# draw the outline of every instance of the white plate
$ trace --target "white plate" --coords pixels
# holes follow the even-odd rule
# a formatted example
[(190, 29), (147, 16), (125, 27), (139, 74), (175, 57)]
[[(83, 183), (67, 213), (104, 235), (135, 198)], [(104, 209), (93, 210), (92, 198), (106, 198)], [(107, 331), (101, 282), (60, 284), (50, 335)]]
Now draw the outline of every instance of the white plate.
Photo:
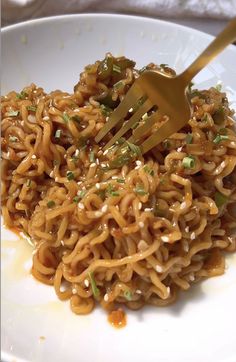
[[(109, 325), (104, 312), (98, 307), (90, 316), (76, 316), (70, 311), (68, 303), (58, 301), (52, 288), (43, 285), (34, 280), (29, 274), (31, 249), (24, 242), (17, 240), (16, 236), (3, 229), (2, 236), (2, 357), (4, 361), (57, 362), (109, 362), (151, 361), (168, 362), (182, 361), (200, 362), (236, 362), (236, 340), (235, 335), (236, 315), (235, 311), (236, 295), (235, 281), (236, 273), (236, 254), (227, 258), (228, 269), (225, 275), (205, 281), (183, 294), (178, 302), (172, 307), (160, 308), (147, 307), (140, 311), (128, 313), (128, 323), (124, 329), (116, 330)], [(91, 15), (87, 14), (48, 18), (15, 25), (2, 30), (2, 94), (14, 89), (20, 91), (22, 87), (32, 82), (44, 87), (46, 91), (57, 89), (72, 91), (82, 69), (86, 65), (104, 57), (105, 53), (109, 51), (116, 55), (125, 55), (137, 61), (138, 68), (150, 62), (167, 63), (179, 72), (184, 69), (209, 42), (213, 37), (192, 29), (153, 19), (113, 15)], [(235, 106), (236, 104), (236, 48), (231, 46), (215, 61), (196, 78), (196, 82), (200, 88), (212, 86), (221, 80)]]

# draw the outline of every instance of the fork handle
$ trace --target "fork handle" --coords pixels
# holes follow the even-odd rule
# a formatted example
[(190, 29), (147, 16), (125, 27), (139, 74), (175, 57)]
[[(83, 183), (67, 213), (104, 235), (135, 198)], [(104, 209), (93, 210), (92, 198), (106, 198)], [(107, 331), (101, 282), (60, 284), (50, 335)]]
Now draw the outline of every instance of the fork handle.
[(210, 44), (198, 57), (184, 72), (179, 75), (183, 82), (186, 87), (198, 72), (199, 73), (210, 61), (211, 61), (231, 43), (236, 39), (236, 18), (233, 18), (224, 29)]

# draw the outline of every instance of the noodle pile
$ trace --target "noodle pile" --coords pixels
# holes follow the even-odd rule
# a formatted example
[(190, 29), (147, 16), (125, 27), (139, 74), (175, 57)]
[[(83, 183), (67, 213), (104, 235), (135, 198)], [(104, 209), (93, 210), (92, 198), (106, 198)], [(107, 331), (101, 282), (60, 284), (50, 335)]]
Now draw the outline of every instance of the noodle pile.
[[(32, 273), (39, 281), (54, 286), (58, 299), (70, 301), (72, 311), (78, 314), (85, 314), (91, 312), (97, 300), (104, 308), (111, 310), (120, 303), (136, 310), (146, 304), (162, 306), (172, 303), (180, 289), (187, 290), (194, 283), (203, 278), (223, 274), (225, 266), (223, 251), (232, 252), (236, 250), (236, 240), (233, 234), (236, 224), (233, 208), (236, 198), (236, 136), (233, 126), (233, 112), (229, 108), (226, 95), (216, 88), (202, 91), (190, 89), (189, 96), (193, 109), (193, 116), (184, 128), (157, 146), (143, 157), (123, 158), (117, 167), (108, 167), (118, 145), (107, 152), (101, 151), (104, 145), (112, 136), (111, 132), (102, 144), (95, 144), (94, 138), (108, 119), (110, 113), (119, 103), (140, 72), (134, 68), (135, 63), (123, 57), (115, 59), (108, 53), (105, 59), (85, 68), (72, 94), (57, 90), (48, 94), (33, 84), (24, 88), (20, 94), (13, 91), (2, 98), (2, 213), (7, 226), (24, 232), (34, 244)], [(135, 155), (136, 147), (123, 141), (130, 154)], [(162, 72), (174, 73), (165, 65), (161, 65)], [(150, 64), (147, 69), (155, 69), (156, 65)], [(154, 125), (149, 134), (155, 130), (159, 125)], [(146, 122), (147, 113), (140, 122)]]

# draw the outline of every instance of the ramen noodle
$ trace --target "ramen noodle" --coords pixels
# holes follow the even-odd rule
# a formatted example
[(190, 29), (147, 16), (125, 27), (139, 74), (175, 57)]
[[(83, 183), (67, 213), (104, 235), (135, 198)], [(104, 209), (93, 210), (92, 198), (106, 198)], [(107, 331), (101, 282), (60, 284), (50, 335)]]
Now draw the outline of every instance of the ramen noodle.
[[(53, 286), (59, 299), (70, 300), (71, 310), (78, 314), (86, 314), (92, 311), (97, 301), (108, 311), (123, 305), (136, 310), (146, 304), (165, 306), (175, 301), (179, 290), (187, 290), (194, 283), (204, 278), (222, 274), (225, 268), (224, 252), (234, 252), (236, 248), (235, 234), (236, 220), (232, 210), (236, 199), (236, 135), (233, 125), (233, 112), (230, 108), (225, 94), (217, 86), (203, 91), (189, 88), (188, 95), (193, 110), (191, 119), (185, 127), (142, 156), (139, 147), (122, 139), (107, 151), (103, 151), (103, 146), (112, 136), (111, 131), (100, 144), (96, 144), (94, 138), (107, 121), (112, 110), (117, 106), (140, 73), (148, 69), (158, 69), (171, 75), (175, 72), (164, 64), (157, 66), (150, 64), (139, 72), (135, 67), (135, 63), (125, 57), (115, 58), (108, 53), (104, 60), (85, 67), (72, 94), (57, 90), (47, 94), (43, 89), (32, 84), (17, 94), (14, 90), (2, 98), (2, 212), (6, 226), (25, 233), (34, 245), (32, 273), (35, 278), (44, 283)], [(144, 140), (166, 120), (166, 115), (144, 135)], [(136, 111), (142, 102), (131, 108), (124, 122)], [(144, 115), (136, 127), (144, 123), (153, 110)]]

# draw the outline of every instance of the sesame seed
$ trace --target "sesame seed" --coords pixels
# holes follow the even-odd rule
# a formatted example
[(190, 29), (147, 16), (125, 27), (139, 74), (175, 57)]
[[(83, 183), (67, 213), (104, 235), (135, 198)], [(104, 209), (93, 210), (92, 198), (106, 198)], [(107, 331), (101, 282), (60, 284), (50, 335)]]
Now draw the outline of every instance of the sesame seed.
[(100, 183), (96, 183), (95, 185), (96, 189), (100, 189)]
[(169, 285), (166, 289), (169, 297), (170, 294), (170, 289)]
[(98, 218), (102, 216), (102, 212), (100, 211), (95, 211), (94, 215), (96, 215), (94, 216)]
[(107, 302), (108, 302), (109, 298), (107, 292), (104, 296), (104, 301)]
[(148, 247), (148, 245), (145, 240), (140, 240), (137, 246), (138, 248), (138, 250), (143, 251), (145, 251)]
[(101, 150), (99, 150), (97, 154), (99, 156), (103, 155), (103, 151)]
[(82, 209), (83, 210), (85, 208), (83, 203), (79, 202), (78, 204), (78, 208)]
[(101, 210), (103, 213), (107, 212), (108, 208), (108, 205), (103, 205), (103, 208), (102, 206)]
[(80, 151), (78, 150), (80, 149), (76, 149), (75, 154), (76, 158), (78, 156)]
[(170, 238), (167, 236), (162, 236), (161, 239), (163, 242), (169, 242)]
[(34, 159), (36, 159), (37, 158), (35, 154), (33, 154), (31, 158)]
[(186, 208), (186, 204), (187, 206), (186, 202), (182, 202), (184, 203), (181, 203), (180, 208), (181, 210)]
[(110, 151), (108, 149), (104, 151), (103, 154), (104, 155), (105, 155)]
[(100, 162), (98, 158), (96, 159), (96, 163), (98, 166)]
[(119, 206), (117, 205), (115, 206), (117, 210), (119, 210)]
[(108, 122), (109, 121), (109, 117), (106, 117), (105, 121)]
[(141, 220), (138, 224), (140, 228), (143, 228), (144, 226), (144, 224)]
[(233, 243), (233, 237), (228, 237), (229, 242), (232, 243)]
[(138, 204), (138, 209), (141, 210), (142, 208), (142, 203), (140, 201)]
[(132, 113), (133, 112), (133, 108), (130, 108), (128, 112)]
[(178, 147), (180, 148), (177, 148), (177, 152), (181, 152), (182, 151), (182, 147)]
[(64, 246), (65, 245), (63, 240), (61, 240), (61, 245)]
[(184, 242), (183, 247), (184, 251), (187, 252), (189, 251), (189, 244), (186, 242)]
[(222, 168), (225, 168), (226, 164), (225, 160), (224, 162), (223, 160), (220, 165)]
[(77, 289), (75, 288), (72, 289), (72, 294), (77, 294)]
[(82, 181), (77, 182), (78, 185), (81, 185), (82, 183)]
[(142, 164), (143, 163), (139, 160), (138, 160), (135, 162), (137, 166), (141, 166)]
[(102, 168), (103, 167), (106, 167), (106, 164), (105, 163), (101, 163)]
[(91, 162), (90, 167), (96, 167), (96, 163), (92, 163)]
[(85, 279), (84, 282), (85, 286), (88, 287), (89, 287), (89, 283), (90, 284), (88, 279)]
[(188, 225), (185, 229), (186, 232), (189, 232), (189, 227)]
[(49, 177), (53, 177), (53, 171), (51, 171), (49, 175), (51, 176)]
[(194, 274), (189, 274), (189, 279), (190, 281), (194, 281), (195, 279), (195, 278)]
[(163, 268), (159, 265), (156, 265), (155, 270), (159, 273), (163, 272)]
[(152, 208), (145, 208), (144, 211), (147, 212), (152, 211)]
[(59, 178), (57, 177), (55, 177), (55, 181), (58, 182)]
[(50, 119), (49, 116), (44, 116), (43, 119), (44, 121), (48, 121)]
[(117, 180), (118, 176), (112, 176), (111, 178), (115, 180), (116, 178)]
[(192, 232), (190, 236), (190, 239), (193, 240), (197, 237), (196, 236), (195, 232)]
[(64, 159), (68, 158), (67, 157), (66, 153), (64, 156)]
[(136, 290), (136, 294), (142, 294), (142, 291), (138, 289)]
[(84, 187), (83, 185), (82, 190), (84, 190), (85, 192), (86, 188), (85, 185)]
[(136, 170), (140, 169), (140, 166), (136, 166), (135, 169)]

